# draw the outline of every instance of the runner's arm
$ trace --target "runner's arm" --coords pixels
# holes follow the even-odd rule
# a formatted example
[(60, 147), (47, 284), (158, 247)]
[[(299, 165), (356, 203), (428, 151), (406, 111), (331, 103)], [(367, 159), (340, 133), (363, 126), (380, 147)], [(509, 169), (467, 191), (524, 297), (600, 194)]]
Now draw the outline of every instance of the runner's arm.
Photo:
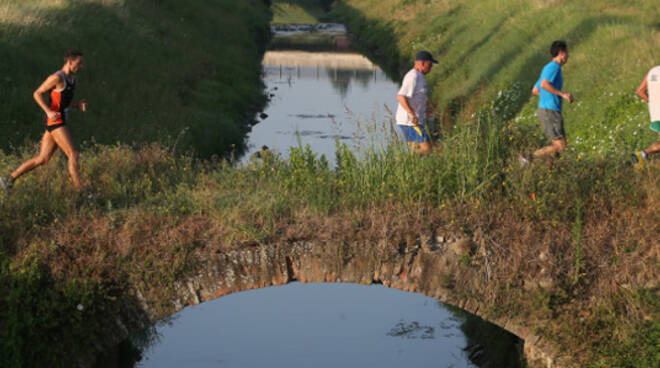
[(572, 103), (574, 99), (572, 95), (570, 93), (566, 93), (556, 89), (550, 82), (550, 81), (546, 79), (542, 79), (541, 83), (540, 84), (541, 88), (542, 88), (548, 92), (554, 94), (563, 98), (569, 101), (569, 103)]
[(43, 94), (57, 87), (58, 83), (61, 82), (61, 78), (56, 74), (52, 74), (33, 92), (33, 97), (37, 103), (42, 109), (46, 114), (50, 120), (58, 120), (60, 113), (50, 109), (43, 97)]
[(411, 117), (411, 123), (415, 126), (417, 126), (419, 121), (419, 118), (418, 118), (408, 102), (408, 98), (404, 95), (398, 94), (397, 99), (399, 103), (408, 113)]
[(535, 86), (537, 85), (534, 85), (531, 92), (532, 94), (532, 95), (536, 96), (540, 96), (540, 90)]
[(87, 105), (86, 100), (83, 99), (77, 102), (72, 101), (69, 106), (70, 107), (74, 107), (78, 109), (83, 112), (87, 111), (86, 110)]
[(649, 102), (648, 91), (647, 93), (648, 85), (647, 79), (648, 75), (648, 72), (639, 86), (636, 91), (636, 94), (640, 97), (646, 102), (648, 103)]

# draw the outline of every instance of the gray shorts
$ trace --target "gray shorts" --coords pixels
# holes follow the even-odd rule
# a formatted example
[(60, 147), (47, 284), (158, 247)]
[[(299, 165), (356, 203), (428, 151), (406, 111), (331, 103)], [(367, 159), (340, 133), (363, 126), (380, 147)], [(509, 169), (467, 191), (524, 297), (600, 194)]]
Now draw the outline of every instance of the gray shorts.
[(563, 118), (560, 112), (555, 110), (548, 109), (542, 108), (538, 108), (537, 113), (538, 118), (541, 123), (546, 135), (553, 140), (557, 140), (565, 137), (564, 122)]

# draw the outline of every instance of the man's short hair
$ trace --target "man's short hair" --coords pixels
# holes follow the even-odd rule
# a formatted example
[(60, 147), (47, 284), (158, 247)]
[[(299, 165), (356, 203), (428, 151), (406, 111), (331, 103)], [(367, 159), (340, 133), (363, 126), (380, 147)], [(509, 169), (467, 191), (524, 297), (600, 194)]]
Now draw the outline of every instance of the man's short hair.
[(550, 52), (553, 58), (557, 56), (558, 55), (560, 51), (562, 51), (566, 52), (567, 48), (567, 45), (565, 41), (558, 40), (553, 42), (550, 49)]
[(83, 56), (83, 53), (80, 51), (75, 49), (71, 49), (66, 52), (64, 56), (65, 61), (74, 60), (79, 57)]

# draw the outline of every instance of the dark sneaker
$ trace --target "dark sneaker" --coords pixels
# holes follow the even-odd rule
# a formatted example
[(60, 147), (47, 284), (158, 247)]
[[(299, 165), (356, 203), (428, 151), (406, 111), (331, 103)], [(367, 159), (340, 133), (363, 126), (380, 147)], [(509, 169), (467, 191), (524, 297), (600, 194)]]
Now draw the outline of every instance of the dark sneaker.
[(11, 190), (13, 188), (14, 180), (10, 175), (8, 175), (4, 177), (0, 177), (0, 188), (2, 188), (2, 190), (7, 191)]
[(634, 168), (639, 169), (640, 169), (644, 168), (646, 161), (642, 152), (640, 151), (632, 154), (633, 160), (632, 159), (633, 166)]

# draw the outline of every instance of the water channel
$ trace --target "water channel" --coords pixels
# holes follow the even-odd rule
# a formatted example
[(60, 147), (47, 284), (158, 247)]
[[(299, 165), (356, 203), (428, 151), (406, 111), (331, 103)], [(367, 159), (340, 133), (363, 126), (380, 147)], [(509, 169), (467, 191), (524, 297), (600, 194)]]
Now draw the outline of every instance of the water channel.
[[(233, 294), (183, 310), (171, 319), (156, 326), (151, 338), (152, 344), (143, 351), (143, 358), (135, 367), (156, 368), (182, 367), (195, 368), (220, 367), (328, 367), (420, 367), (424, 366), (445, 367), (515, 367), (519, 361), (515, 337), (476, 318), (450, 309), (432, 298), (375, 285), (371, 286), (348, 284), (310, 284), (292, 283), (284, 286), (272, 287)], [(493, 339), (492, 333), (499, 334), (496, 338), (501, 350), (495, 351), (479, 339)], [(490, 335), (484, 334), (484, 329), (490, 329)]]
[[(310, 146), (313, 151), (326, 156), (329, 161), (333, 162), (336, 143), (344, 143), (355, 151), (365, 150), (372, 147), (376, 149), (382, 148), (393, 134), (392, 113), (396, 108), (396, 94), (398, 90), (398, 83), (390, 80), (380, 68), (364, 56), (347, 50), (330, 52), (326, 51), (277, 50), (266, 52), (263, 61), (263, 79), (270, 97), (270, 101), (265, 111), (267, 117), (253, 127), (247, 138), (247, 151), (253, 153), (265, 146), (284, 157), (288, 156), (290, 147)], [(243, 157), (243, 162), (250, 161), (251, 154)]]
[[(521, 340), (499, 328), (480, 319), (421, 295), (375, 286), (344, 284), (293, 284), (238, 293), (187, 308), (153, 327), (134, 336), (129, 343), (135, 356), (124, 366), (137, 367), (356, 367), (516, 367), (521, 365)], [(313, 151), (324, 155), (332, 162), (337, 141), (357, 150), (384, 145), (391, 136), (391, 112), (396, 106), (397, 83), (388, 79), (380, 68), (361, 55), (349, 52), (312, 52), (298, 51), (267, 51), (263, 63), (263, 77), (272, 101), (264, 112), (268, 116), (254, 127), (248, 138), (248, 149), (253, 152), (264, 146), (286, 158), (291, 147), (310, 145)], [(252, 158), (247, 155), (241, 159), (244, 164)]]

